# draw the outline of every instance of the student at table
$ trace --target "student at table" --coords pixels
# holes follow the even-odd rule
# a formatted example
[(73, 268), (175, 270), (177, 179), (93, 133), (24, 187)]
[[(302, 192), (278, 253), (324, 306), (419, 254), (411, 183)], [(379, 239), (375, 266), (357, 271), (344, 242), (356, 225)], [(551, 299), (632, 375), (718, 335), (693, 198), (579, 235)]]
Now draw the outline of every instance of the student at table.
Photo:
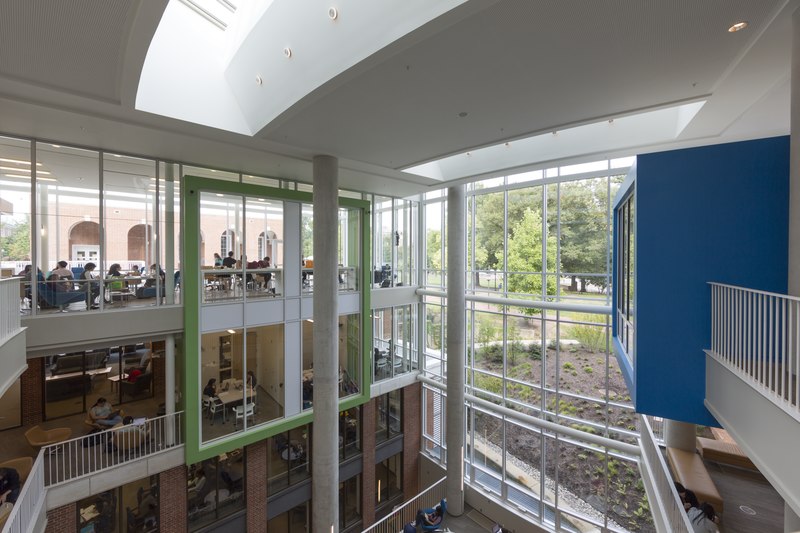
[(230, 251), (227, 256), (222, 262), (222, 266), (226, 268), (233, 268), (235, 267), (237, 262), (235, 258), (234, 257), (234, 252)]
[(62, 260), (57, 263), (57, 268), (50, 273), (59, 277), (57, 278), (71, 280), (75, 278), (72, 272), (68, 267), (68, 263)]
[(203, 390), (203, 395), (212, 398), (217, 396), (216, 383), (216, 379), (211, 377), (206, 385)]
[(93, 263), (89, 262), (84, 265), (84, 271), (80, 274), (80, 279), (83, 280), (87, 287), (81, 286), (80, 288), (87, 291), (87, 306), (94, 310), (100, 307), (94, 304), (95, 299), (99, 296), (100, 292), (99, 282), (94, 281), (94, 272), (97, 266)]
[(223, 265), (223, 259), (220, 255), (220, 254), (215, 252), (214, 255), (214, 266), (217, 267), (222, 267)]

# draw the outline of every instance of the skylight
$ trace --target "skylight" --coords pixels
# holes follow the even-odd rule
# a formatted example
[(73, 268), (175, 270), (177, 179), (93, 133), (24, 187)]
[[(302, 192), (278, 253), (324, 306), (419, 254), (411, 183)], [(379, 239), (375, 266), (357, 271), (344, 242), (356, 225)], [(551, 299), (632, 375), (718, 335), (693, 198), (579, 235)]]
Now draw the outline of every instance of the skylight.
[(623, 150), (675, 140), (705, 104), (704, 100), (680, 105), (546, 133), (474, 150), (405, 169), (404, 172), (442, 181), (447, 181), (498, 173), (505, 170), (529, 168), (545, 162), (562, 160), (606, 152)]

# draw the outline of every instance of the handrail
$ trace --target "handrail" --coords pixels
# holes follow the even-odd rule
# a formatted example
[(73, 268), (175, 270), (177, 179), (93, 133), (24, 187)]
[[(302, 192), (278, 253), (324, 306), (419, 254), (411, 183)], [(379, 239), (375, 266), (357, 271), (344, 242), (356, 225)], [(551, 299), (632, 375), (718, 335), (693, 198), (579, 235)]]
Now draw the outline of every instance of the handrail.
[[(641, 454), (639, 447), (612, 439), (596, 435), (546, 420), (528, 415), (520, 412), (494, 403), (470, 394), (465, 394), (465, 401), (482, 407), (488, 410), (545, 430), (564, 435), (586, 442), (618, 451), (637, 457)], [(430, 386), (442, 390), (446, 390), (446, 386), (441, 382), (420, 374), (416, 379)]]
[[(681, 502), (663, 456), (655, 439), (650, 423), (649, 417), (640, 414), (641, 428), (639, 442), (642, 453), (641, 457), (642, 473), (643, 478), (647, 477), (645, 485), (648, 490), (649, 501), (652, 502), (651, 509), (655, 519), (657, 530), (672, 533), (689, 533), (693, 531), (687, 514)], [(660, 516), (655, 515), (660, 511)]]
[[(611, 306), (607, 305), (596, 305), (576, 304), (564, 302), (552, 302), (536, 300), (525, 300), (468, 294), (465, 297), (466, 301), (493, 304), (505, 306), (538, 309), (611, 315)], [(447, 292), (420, 288), (415, 291), (417, 295), (424, 296), (433, 296), (447, 298)]]
[(146, 420), (141, 424), (133, 424), (79, 437), (44, 447), (41, 451), (47, 459), (45, 485), (49, 487), (74, 480), (136, 460), (163, 452), (177, 445), (184, 444), (182, 431), (181, 419), (183, 411)]
[(2, 530), (2, 533), (21, 533), (33, 530), (31, 526), (44, 511), (45, 496), (46, 492), (44, 482), (44, 455), (41, 451), (36, 459), (25, 483), (21, 490), (16, 502), (13, 507)]
[(782, 294), (773, 292), (747, 288), (739, 286), (716, 282), (706, 282), (711, 286), (721, 287), (746, 291), (750, 293), (778, 297), (783, 299), (796, 301), (800, 302), (800, 297)]
[(445, 496), (445, 482), (448, 477), (445, 476), (422, 492), (400, 506), (396, 508), (389, 514), (362, 532), (363, 533), (396, 533), (403, 530), (405, 524), (415, 521), (418, 509), (431, 508), (438, 504)]
[(10, 278), (0, 279), (0, 344), (20, 331), (21, 327), (19, 307), (20, 295), (20, 282), (22, 278), (18, 277), (12, 277)]
[(800, 422), (800, 381), (798, 377), (800, 369), (800, 298), (717, 283), (708, 283), (711, 287), (711, 349), (707, 353), (752, 387), (775, 405)]

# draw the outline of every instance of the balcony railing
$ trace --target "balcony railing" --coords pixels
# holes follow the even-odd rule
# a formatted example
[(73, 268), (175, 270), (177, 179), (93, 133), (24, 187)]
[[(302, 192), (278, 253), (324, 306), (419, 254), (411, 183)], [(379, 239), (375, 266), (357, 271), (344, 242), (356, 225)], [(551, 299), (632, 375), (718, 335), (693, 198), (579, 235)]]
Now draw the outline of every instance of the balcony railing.
[(12, 277), (13, 278), (0, 279), (0, 345), (8, 338), (16, 334), (21, 329), (20, 322), (19, 304), (20, 294), (20, 278)]
[(687, 515), (668, 470), (666, 463), (655, 438), (652, 427), (653, 418), (645, 416), (640, 416), (640, 435), (639, 442), (641, 450), (641, 461), (643, 477), (647, 483), (648, 495), (652, 503), (651, 508), (657, 527), (657, 531), (667, 531), (673, 533), (689, 533), (693, 531)]
[(44, 482), (44, 456), (41, 452), (36, 460), (20, 493), (2, 529), (2, 533), (21, 533), (31, 531), (33, 525), (38, 519), (41, 514), (45, 512), (44, 506), (46, 494)]
[(154, 455), (184, 443), (181, 425), (182, 411), (141, 421), (135, 420), (132, 424), (84, 436), (44, 447), (41, 451), (45, 458), (45, 486), (50, 487), (115, 467), (131, 461)]
[(798, 377), (800, 370), (800, 298), (711, 282), (711, 303), (712, 327), (710, 355), (736, 374), (776, 405), (800, 421), (800, 381)]
[(417, 512), (420, 509), (435, 507), (445, 496), (446, 486), (446, 476), (427, 489), (399, 507), (393, 510), (390, 514), (363, 531), (362, 533), (396, 533), (403, 530), (405, 524), (415, 521)]

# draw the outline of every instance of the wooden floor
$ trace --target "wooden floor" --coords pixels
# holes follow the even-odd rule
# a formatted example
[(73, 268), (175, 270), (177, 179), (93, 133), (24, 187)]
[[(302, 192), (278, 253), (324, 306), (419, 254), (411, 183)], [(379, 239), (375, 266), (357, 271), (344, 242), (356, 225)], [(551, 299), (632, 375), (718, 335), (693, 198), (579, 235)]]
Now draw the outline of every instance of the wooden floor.
[[(725, 508), (720, 529), (721, 533), (783, 533), (784, 500), (759, 472), (724, 465), (706, 460), (705, 465), (724, 501)], [(745, 506), (746, 510), (739, 507)]]

